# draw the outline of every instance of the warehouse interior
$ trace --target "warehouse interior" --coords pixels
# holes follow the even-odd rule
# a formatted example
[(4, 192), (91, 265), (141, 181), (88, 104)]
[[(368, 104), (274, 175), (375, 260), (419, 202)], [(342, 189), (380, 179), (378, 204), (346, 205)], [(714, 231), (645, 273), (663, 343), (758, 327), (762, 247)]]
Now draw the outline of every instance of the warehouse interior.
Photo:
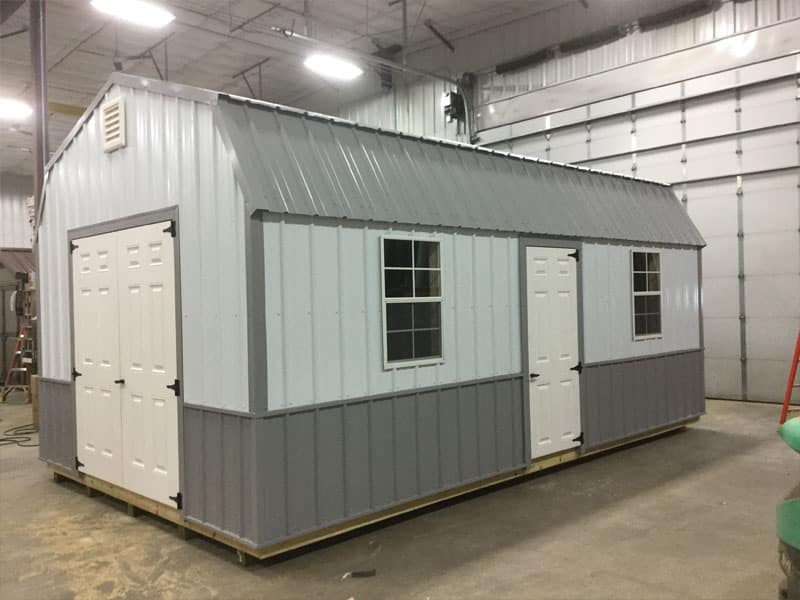
[(800, 598), (800, 375), (800, 0), (1, 0), (0, 5), (0, 432), (0, 596), (12, 598), (388, 598)]

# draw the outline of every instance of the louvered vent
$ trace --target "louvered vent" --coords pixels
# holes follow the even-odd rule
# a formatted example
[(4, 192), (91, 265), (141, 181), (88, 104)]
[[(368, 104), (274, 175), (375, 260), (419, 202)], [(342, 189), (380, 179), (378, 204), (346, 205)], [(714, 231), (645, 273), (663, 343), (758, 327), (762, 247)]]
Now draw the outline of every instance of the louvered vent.
[(110, 152), (126, 146), (126, 129), (125, 106), (123, 97), (118, 98), (104, 102), (101, 106), (103, 133), (104, 152)]

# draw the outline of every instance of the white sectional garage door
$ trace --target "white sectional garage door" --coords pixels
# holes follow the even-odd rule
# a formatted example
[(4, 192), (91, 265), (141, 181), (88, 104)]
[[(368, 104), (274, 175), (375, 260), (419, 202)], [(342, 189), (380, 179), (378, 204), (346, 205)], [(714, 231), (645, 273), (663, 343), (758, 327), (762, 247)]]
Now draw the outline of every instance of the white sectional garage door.
[(179, 487), (177, 355), (175, 311), (175, 268), (173, 238), (168, 231), (169, 221), (75, 240), (73, 255), (73, 295), (78, 455), (82, 471), (162, 503), (172, 506)]

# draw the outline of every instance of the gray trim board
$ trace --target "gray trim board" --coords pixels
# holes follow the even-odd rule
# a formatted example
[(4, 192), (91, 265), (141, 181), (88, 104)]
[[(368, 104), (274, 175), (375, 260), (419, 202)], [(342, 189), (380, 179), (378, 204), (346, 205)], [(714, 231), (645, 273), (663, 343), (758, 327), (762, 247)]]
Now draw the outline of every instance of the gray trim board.
[(599, 361), (584, 363), (583, 367), (593, 367), (606, 366), (643, 361), (657, 359), (703, 351), (703, 347), (697, 347), (654, 354), (640, 355), (604, 361)]
[[(523, 374), (524, 402), (523, 401), (525, 455), (530, 459), (532, 454), (530, 425), (531, 419), (530, 415), (531, 405), (530, 401), (529, 368), (528, 314), (527, 297), (527, 247), (545, 247), (574, 249), (578, 251), (576, 270), (578, 303), (577, 310), (579, 349), (579, 361), (583, 362), (583, 309), (582, 266), (580, 259), (583, 254), (583, 241), (579, 239), (556, 239), (544, 237), (520, 237), (519, 241), (520, 321), (521, 349), (521, 357)], [(584, 381), (580, 377), (581, 405), (584, 403), (583, 394)]]
[(704, 362), (702, 349), (695, 351), (633, 361), (602, 365), (586, 365), (581, 377), (582, 405), (582, 420), (584, 432), (584, 451), (705, 414), (704, 383)]
[(39, 401), (40, 421), (39, 442), (39, 456), (42, 460), (74, 471), (77, 451), (75, 405), (73, 383), (69, 381), (62, 381), (46, 378), (39, 378)]
[(224, 414), (197, 407), (184, 406), (186, 454), (194, 458), (187, 465), (184, 505), (186, 518), (222, 531), (256, 547), (271, 544), (425, 496), (524, 467), (529, 461), (524, 452), (522, 416), (523, 378), (518, 376), (464, 383), (425, 391), (413, 390), (325, 406), (308, 407), (262, 418)]

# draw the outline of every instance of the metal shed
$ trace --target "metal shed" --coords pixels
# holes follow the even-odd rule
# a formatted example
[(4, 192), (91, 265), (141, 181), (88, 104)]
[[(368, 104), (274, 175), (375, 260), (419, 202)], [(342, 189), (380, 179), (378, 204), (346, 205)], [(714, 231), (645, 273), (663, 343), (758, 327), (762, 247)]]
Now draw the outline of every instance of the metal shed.
[(115, 73), (49, 164), (38, 235), (41, 300), (41, 456), (56, 472), (231, 544), (244, 554), (263, 557), (385, 517), (687, 423), (704, 413), (700, 277), (701, 237), (668, 186), (474, 147), (363, 127), (351, 122), (230, 95)]

